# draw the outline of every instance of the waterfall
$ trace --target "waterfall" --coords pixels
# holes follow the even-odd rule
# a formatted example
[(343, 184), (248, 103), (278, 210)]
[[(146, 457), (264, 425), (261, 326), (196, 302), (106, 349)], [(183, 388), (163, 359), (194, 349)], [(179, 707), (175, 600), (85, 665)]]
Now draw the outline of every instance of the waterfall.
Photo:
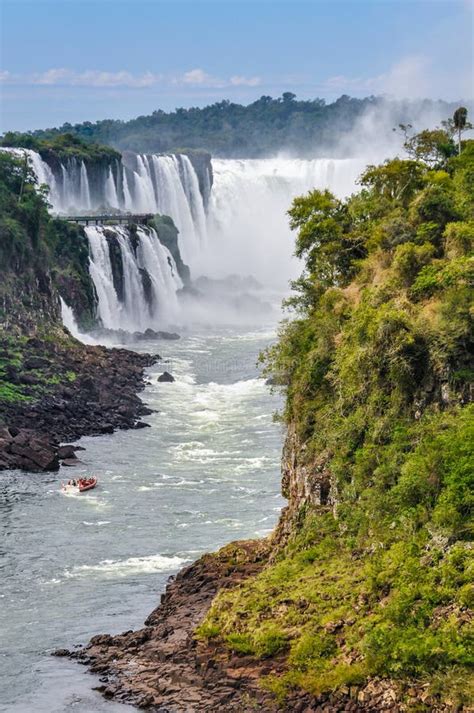
[[(301, 267), (294, 255), (294, 237), (289, 229), (287, 211), (294, 197), (315, 188), (328, 188), (341, 198), (356, 190), (358, 177), (366, 165), (366, 158), (308, 160), (287, 158), (249, 159), (244, 160), (212, 159), (212, 171), (196, 171), (191, 159), (185, 154), (165, 155), (124, 153), (121, 160), (112, 165), (95, 166), (73, 157), (62, 163), (49, 165), (33, 150), (9, 149), (17, 155), (28, 154), (39, 183), (49, 184), (52, 210), (62, 215), (120, 210), (135, 213), (158, 213), (170, 216), (178, 229), (178, 248), (184, 263), (190, 267), (193, 279), (203, 275), (221, 279), (230, 274), (253, 275), (264, 285), (281, 289), (299, 274)], [(87, 229), (90, 246), (90, 271), (98, 296), (98, 315), (104, 326), (135, 330), (157, 326), (180, 315), (176, 293), (181, 284), (173, 258), (154, 231), (139, 229), (133, 245), (126, 229), (114, 227), (115, 255), (119, 253), (123, 272), (118, 296), (109, 247), (104, 229), (91, 227)]]
[(75, 338), (86, 344), (95, 344), (96, 342), (88, 335), (80, 331), (72, 309), (60, 296), (61, 311), (62, 321), (64, 325)]
[(87, 170), (84, 161), (81, 161), (80, 168), (80, 195), (81, 207), (87, 210), (91, 209), (91, 200), (89, 184), (89, 180)]
[(207, 215), (207, 242), (191, 266), (193, 277), (200, 274), (223, 277), (231, 273), (252, 274), (263, 284), (278, 287), (284, 287), (301, 272), (301, 266), (294, 256), (294, 237), (289, 228), (287, 211), (291, 205), (293, 198), (315, 188), (327, 188), (342, 198), (356, 190), (356, 181), (366, 164), (365, 159), (318, 159), (310, 160), (282, 158), (241, 160), (213, 159), (212, 163), (214, 178)]
[[(230, 273), (252, 274), (265, 284), (282, 286), (297, 275), (300, 269), (298, 261), (292, 256), (294, 241), (288, 226), (287, 211), (294, 197), (315, 188), (328, 188), (341, 198), (356, 190), (356, 179), (365, 167), (366, 159), (315, 159), (311, 160), (283, 158), (236, 160), (228, 159), (212, 159), (212, 168), (214, 179), (207, 204), (200, 191), (198, 176), (189, 157), (185, 154), (167, 155), (125, 153), (114, 169), (109, 165), (91, 177), (91, 168), (73, 158), (62, 164), (60, 172), (54, 172), (36, 152), (27, 150), (39, 182), (48, 183), (53, 211), (64, 214), (108, 210), (121, 210), (139, 213), (159, 213), (171, 216), (179, 231), (178, 244), (183, 261), (190, 266), (193, 277), (204, 274), (220, 278)], [(202, 178), (204, 182), (210, 178), (207, 172)]]
[[(129, 331), (143, 331), (148, 328), (157, 329), (171, 323), (177, 318), (178, 310), (177, 292), (183, 285), (170, 252), (160, 243), (157, 233), (151, 228), (137, 227), (136, 239), (132, 237), (128, 228), (121, 227), (107, 228), (90, 226), (85, 229), (90, 244), (90, 272), (98, 297), (98, 316), (103, 326), (110, 329), (123, 329)], [(117, 277), (117, 265), (115, 269), (115, 279), (110, 247), (108, 239), (116, 242), (119, 250), (121, 261), (119, 278), (123, 281), (123, 295), (121, 299), (114, 284)]]
[(105, 197), (108, 205), (115, 209), (120, 209), (120, 203), (117, 188), (111, 167), (109, 167), (106, 180), (105, 187)]
[(137, 154), (117, 164), (117, 171), (113, 171), (111, 166), (93, 168), (73, 157), (53, 168), (35, 152), (30, 150), (14, 149), (20, 155), (27, 152), (39, 183), (47, 183), (50, 189), (49, 199), (54, 213), (61, 215), (69, 215), (119, 210), (138, 213), (160, 213), (172, 217), (179, 231), (179, 248), (184, 261), (191, 264), (197, 258), (206, 234), (206, 216), (203, 197), (200, 192), (198, 178), (190, 159), (185, 155), (159, 155)]

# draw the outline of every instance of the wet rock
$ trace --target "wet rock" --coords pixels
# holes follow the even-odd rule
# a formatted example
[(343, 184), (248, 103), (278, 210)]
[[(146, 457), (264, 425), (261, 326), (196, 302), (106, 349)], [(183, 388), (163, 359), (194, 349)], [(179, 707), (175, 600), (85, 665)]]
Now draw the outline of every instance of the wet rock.
[(112, 423), (105, 423), (100, 426), (100, 433), (104, 434), (108, 434), (113, 433), (114, 429), (114, 427)]
[(23, 364), (24, 368), (28, 370), (31, 369), (41, 369), (50, 366), (50, 361), (46, 358), (39, 356), (30, 356), (25, 360)]
[(72, 459), (76, 458), (75, 452), (78, 448), (73, 445), (69, 444), (64, 444), (59, 447), (58, 452), (58, 457), (60, 460), (67, 459)]
[(62, 460), (61, 463), (62, 466), (71, 467), (77, 466), (83, 463), (79, 459), (75, 458), (68, 458)]
[(160, 382), (170, 382), (170, 383), (175, 381), (175, 379), (169, 372), (165, 371), (158, 377), (157, 381)]
[(149, 328), (142, 333), (138, 332), (133, 333), (134, 339), (139, 340), (153, 340), (157, 339), (166, 340), (179, 340), (180, 336), (178, 333), (162, 331), (156, 331)]
[(71, 653), (68, 649), (62, 648), (61, 648), (52, 652), (51, 656), (62, 657), (68, 657), (72, 654)]
[(10, 464), (20, 464), (23, 469), (34, 471), (54, 471), (59, 469), (58, 447), (56, 442), (44, 435), (38, 435), (33, 431), (24, 429), (17, 434), (12, 441), (3, 444), (3, 449), (10, 456), (9, 460)]

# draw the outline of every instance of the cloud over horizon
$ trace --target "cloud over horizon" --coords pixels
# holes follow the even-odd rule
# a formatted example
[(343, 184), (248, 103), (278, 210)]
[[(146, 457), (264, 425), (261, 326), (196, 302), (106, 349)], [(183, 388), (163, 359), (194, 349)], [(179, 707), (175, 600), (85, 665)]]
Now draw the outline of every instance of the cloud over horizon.
[(145, 88), (160, 85), (166, 86), (177, 85), (188, 85), (206, 88), (224, 88), (241, 86), (256, 87), (261, 83), (261, 78), (257, 76), (234, 75), (228, 78), (215, 77), (198, 67), (177, 75), (168, 75), (147, 71), (143, 73), (137, 74), (124, 70), (114, 72), (98, 70), (88, 70), (80, 72), (66, 68), (52, 68), (40, 73), (24, 74), (17, 74), (6, 71), (0, 71), (0, 83), (18, 86), (71, 86), (115, 88), (121, 87), (130, 88)]

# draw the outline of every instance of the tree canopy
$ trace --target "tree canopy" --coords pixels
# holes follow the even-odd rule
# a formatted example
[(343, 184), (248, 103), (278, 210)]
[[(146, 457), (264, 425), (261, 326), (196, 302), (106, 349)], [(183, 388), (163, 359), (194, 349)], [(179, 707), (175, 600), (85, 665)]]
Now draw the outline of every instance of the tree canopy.
[(336, 146), (341, 136), (349, 133), (368, 111), (380, 109), (383, 116), (390, 116), (390, 122), (384, 127), (380, 122), (380, 129), (389, 134), (394, 124), (410, 121), (426, 109), (446, 114), (455, 109), (444, 102), (418, 101), (390, 102), (384, 98), (370, 97), (359, 99), (343, 95), (331, 104), (322, 99), (300, 100), (291, 92), (284, 92), (281, 97), (275, 98), (265, 95), (246, 106), (224, 100), (205, 107), (179, 108), (169, 113), (157, 108), (152, 114), (127, 121), (107, 119), (96, 122), (85, 122), (74, 125), (67, 123), (58, 128), (32, 132), (33, 137), (49, 140), (62, 133), (76, 136), (88, 142), (96, 142), (124, 150), (140, 152), (171, 152), (180, 148), (203, 149), (215, 156), (251, 158), (272, 155), (281, 150), (286, 150), (297, 156), (315, 156), (320, 151)]

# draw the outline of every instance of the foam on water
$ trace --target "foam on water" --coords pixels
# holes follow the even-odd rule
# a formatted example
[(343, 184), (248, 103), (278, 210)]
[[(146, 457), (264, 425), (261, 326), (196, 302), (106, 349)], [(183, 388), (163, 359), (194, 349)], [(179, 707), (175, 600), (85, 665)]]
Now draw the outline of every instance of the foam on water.
[[(68, 713), (71, 697), (77, 696), (74, 711), (84, 713), (97, 710), (81, 686), (82, 668), (65, 669), (64, 661), (48, 656), (52, 648), (70, 648), (96, 634), (142, 627), (145, 618), (156, 606), (170, 574), (205, 551), (215, 550), (230, 540), (255, 536), (257, 530), (275, 524), (282, 501), (279, 491), (280, 426), (271, 420), (280, 398), (272, 395), (255, 369), (258, 352), (269, 343), (254, 330), (253, 338), (232, 339), (232, 332), (212, 330), (211, 334), (185, 335), (177, 342), (160, 343), (159, 348), (165, 361), (148, 369), (149, 385), (142, 396), (153, 411), (146, 419), (153, 427), (82, 439), (81, 464), (63, 474), (37, 474), (34, 479), (20, 472), (4, 473), (2, 478), (8, 497), (0, 501), (0, 533), (4, 547), (0, 616), (1, 646), (10, 653), (3, 659), (0, 674), (0, 697), (9, 710), (27, 713), (33, 709), (41, 713)], [(58, 490), (60, 480), (92, 473), (99, 475), (99, 485), (93, 492), (65, 498)], [(177, 378), (173, 384), (156, 383), (165, 367)], [(144, 341), (139, 347), (148, 353), (156, 351), (157, 343)], [(205, 421), (199, 414), (207, 410), (218, 418)], [(41, 669), (46, 661), (51, 667), (48, 675)], [(89, 688), (98, 682), (88, 677)], [(261, 335), (271, 334), (266, 327)]]
[(145, 557), (131, 557), (123, 561), (104, 560), (95, 565), (81, 565), (65, 571), (65, 577), (79, 577), (92, 575), (96, 576), (102, 574), (106, 576), (123, 577), (135, 574), (153, 574), (153, 573), (173, 570), (182, 566), (187, 560), (176, 556), (167, 556), (158, 554)]

